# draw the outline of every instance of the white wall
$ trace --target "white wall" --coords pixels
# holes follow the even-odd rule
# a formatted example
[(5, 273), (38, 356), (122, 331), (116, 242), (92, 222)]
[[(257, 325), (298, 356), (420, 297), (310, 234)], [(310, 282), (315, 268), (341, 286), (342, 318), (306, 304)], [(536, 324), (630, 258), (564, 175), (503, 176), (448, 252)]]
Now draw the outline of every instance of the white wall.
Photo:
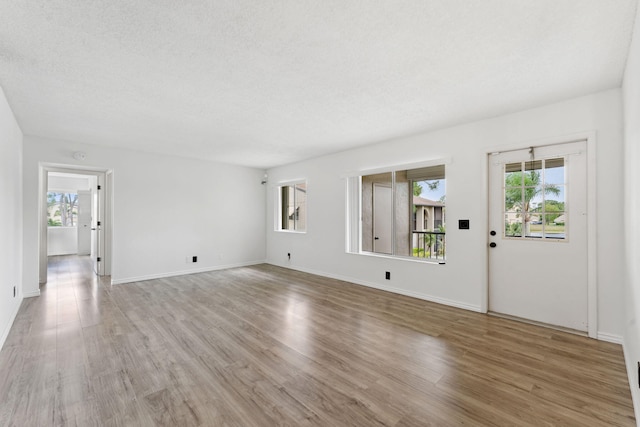
[[(2, 200), (0, 211), (0, 350), (4, 344), (23, 297), (22, 288), (22, 265), (21, 261), (22, 245), (22, 184), (22, 151), (23, 135), (16, 121), (5, 96), (4, 91), (0, 87), (0, 196)], [(16, 295), (14, 298), (14, 287), (16, 287)]]
[(78, 254), (78, 227), (48, 227), (47, 232), (47, 256)]
[[(114, 178), (112, 280), (116, 283), (181, 274), (260, 262), (265, 259), (265, 239), (264, 216), (265, 193), (264, 186), (259, 184), (265, 171), (192, 159), (182, 158), (31, 137), (24, 137), (24, 272), (25, 291), (33, 292), (38, 289), (38, 189), (39, 163), (74, 165), (89, 168), (112, 169)], [(86, 161), (76, 161), (71, 155), (76, 151), (87, 153)], [(198, 263), (186, 263), (186, 257), (198, 256)]]
[[(501, 146), (528, 146), (539, 140), (588, 131), (597, 131), (598, 205), (597, 213), (601, 230), (597, 247), (599, 332), (604, 339), (621, 340), (623, 319), (619, 307), (622, 300), (622, 211), (616, 208), (622, 205), (622, 130), (621, 91), (616, 89), (526, 111), (392, 141), (268, 170), (270, 190), (267, 199), (267, 246), (268, 262), (275, 264), (326, 275), (474, 310), (481, 310), (486, 303), (487, 269), (487, 153)], [(345, 253), (345, 176), (353, 171), (438, 159), (450, 159), (446, 169), (447, 213), (447, 264), (441, 265)], [(292, 234), (273, 231), (276, 183), (300, 178), (308, 179), (308, 230), (306, 234)], [(456, 230), (457, 219), (470, 219), (471, 230)], [(390, 271), (392, 280), (384, 280), (384, 271)], [(291, 253), (291, 260), (287, 261), (287, 253)]]
[(640, 119), (640, 7), (636, 15), (635, 30), (628, 59), (623, 86), (624, 120), (624, 181), (625, 185), (624, 198), (624, 224), (625, 264), (624, 297), (626, 312), (624, 327), (624, 347), (635, 410), (639, 417), (638, 421), (640, 426), (640, 391), (638, 386), (637, 363), (640, 359), (640, 327), (639, 323), (640, 305), (640, 192)]
[(90, 180), (89, 176), (85, 177), (75, 177), (55, 176), (49, 175), (48, 182), (48, 191), (53, 192), (67, 192), (74, 193), (80, 190), (90, 190)]

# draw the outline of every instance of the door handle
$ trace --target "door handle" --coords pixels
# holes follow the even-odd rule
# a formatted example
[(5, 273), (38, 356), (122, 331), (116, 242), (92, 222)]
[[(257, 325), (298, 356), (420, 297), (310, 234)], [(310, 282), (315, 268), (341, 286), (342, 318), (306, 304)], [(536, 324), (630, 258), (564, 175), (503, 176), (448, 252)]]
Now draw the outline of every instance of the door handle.
[(494, 248), (498, 245), (494, 242), (492, 242), (488, 245), (492, 248)]
[(379, 240), (379, 237), (374, 237), (374, 240)]

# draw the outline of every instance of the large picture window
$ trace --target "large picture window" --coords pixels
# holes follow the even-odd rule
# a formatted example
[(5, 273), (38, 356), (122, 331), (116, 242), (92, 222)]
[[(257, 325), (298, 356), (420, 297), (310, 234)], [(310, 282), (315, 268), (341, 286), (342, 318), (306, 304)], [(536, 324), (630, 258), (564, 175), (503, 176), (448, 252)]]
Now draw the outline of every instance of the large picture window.
[[(446, 222), (445, 169), (444, 164), (426, 167), (385, 172), (360, 176), (353, 179), (350, 186), (351, 193), (349, 197), (350, 223), (348, 228), (350, 252), (380, 254), (421, 259), (444, 261), (446, 254)], [(352, 192), (357, 189), (358, 197), (354, 197)], [(355, 217), (355, 212), (359, 212), (359, 217)]]
[(306, 182), (298, 182), (278, 187), (279, 205), (279, 219), (277, 229), (281, 231), (293, 231), (302, 232), (306, 231), (307, 221), (307, 187)]

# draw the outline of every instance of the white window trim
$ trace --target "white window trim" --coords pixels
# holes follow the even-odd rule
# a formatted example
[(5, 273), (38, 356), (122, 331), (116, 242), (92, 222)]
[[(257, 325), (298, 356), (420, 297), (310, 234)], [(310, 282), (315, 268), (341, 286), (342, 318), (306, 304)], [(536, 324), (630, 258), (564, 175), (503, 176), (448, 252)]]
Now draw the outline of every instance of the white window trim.
[[(424, 259), (409, 256), (382, 254), (362, 250), (362, 206), (361, 199), (362, 184), (361, 177), (363, 176), (384, 173), (392, 173), (395, 181), (395, 172), (434, 166), (444, 165), (446, 170), (448, 165), (452, 164), (452, 157), (443, 157), (411, 163), (400, 163), (384, 167), (366, 168), (351, 171), (341, 176), (345, 181), (345, 254), (390, 259), (436, 265), (446, 265), (446, 260)], [(352, 209), (355, 203), (357, 210)]]
[(277, 232), (292, 234), (306, 234), (309, 226), (308, 217), (309, 219), (308, 199), (306, 206), (306, 219), (307, 219), (304, 230), (298, 230), (282, 229), (281, 219), (282, 215), (281, 196), (281, 187), (286, 186), (294, 186), (298, 184), (305, 184), (305, 186), (308, 190), (308, 180), (304, 177), (299, 179), (287, 180), (277, 182), (275, 186), (274, 219), (274, 231)]
[(417, 169), (427, 167), (442, 165), (449, 166), (452, 162), (452, 157), (442, 157), (411, 163), (398, 163), (391, 165), (372, 168), (366, 168), (350, 171), (341, 176), (344, 178), (350, 178), (383, 173), (402, 171), (412, 169)]
[[(523, 231), (521, 236), (507, 236), (503, 226), (502, 233), (502, 240), (509, 240), (533, 242), (543, 242), (546, 244), (559, 244), (570, 243), (570, 223), (565, 225), (565, 238), (559, 238), (537, 237), (526, 236)], [(565, 154), (545, 156), (535, 159), (535, 161), (546, 161), (546, 160), (562, 158), (564, 162), (564, 166), (567, 167), (571, 163), (570, 156), (573, 154), (582, 154), (581, 150), (576, 152), (570, 152)], [(568, 215), (570, 211), (569, 199), (567, 193), (567, 192), (570, 187), (565, 178), (561, 185), (565, 187), (565, 210), (563, 211), (563, 215)], [(502, 185), (503, 199), (503, 212), (505, 212), (504, 199), (504, 193), (506, 189), (504, 181)], [(503, 170), (508, 163), (503, 163)], [(542, 216), (547, 212), (541, 212)], [(522, 183), (522, 188), (524, 188), (524, 183)], [(543, 185), (547, 184), (543, 181)]]

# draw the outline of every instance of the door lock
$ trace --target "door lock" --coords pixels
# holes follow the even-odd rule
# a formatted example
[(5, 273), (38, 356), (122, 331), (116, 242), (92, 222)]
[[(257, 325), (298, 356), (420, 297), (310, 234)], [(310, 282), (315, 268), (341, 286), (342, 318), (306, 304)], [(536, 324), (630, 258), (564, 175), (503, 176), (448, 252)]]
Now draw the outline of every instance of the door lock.
[(488, 245), (492, 248), (494, 248), (498, 245), (494, 242), (492, 242)]

